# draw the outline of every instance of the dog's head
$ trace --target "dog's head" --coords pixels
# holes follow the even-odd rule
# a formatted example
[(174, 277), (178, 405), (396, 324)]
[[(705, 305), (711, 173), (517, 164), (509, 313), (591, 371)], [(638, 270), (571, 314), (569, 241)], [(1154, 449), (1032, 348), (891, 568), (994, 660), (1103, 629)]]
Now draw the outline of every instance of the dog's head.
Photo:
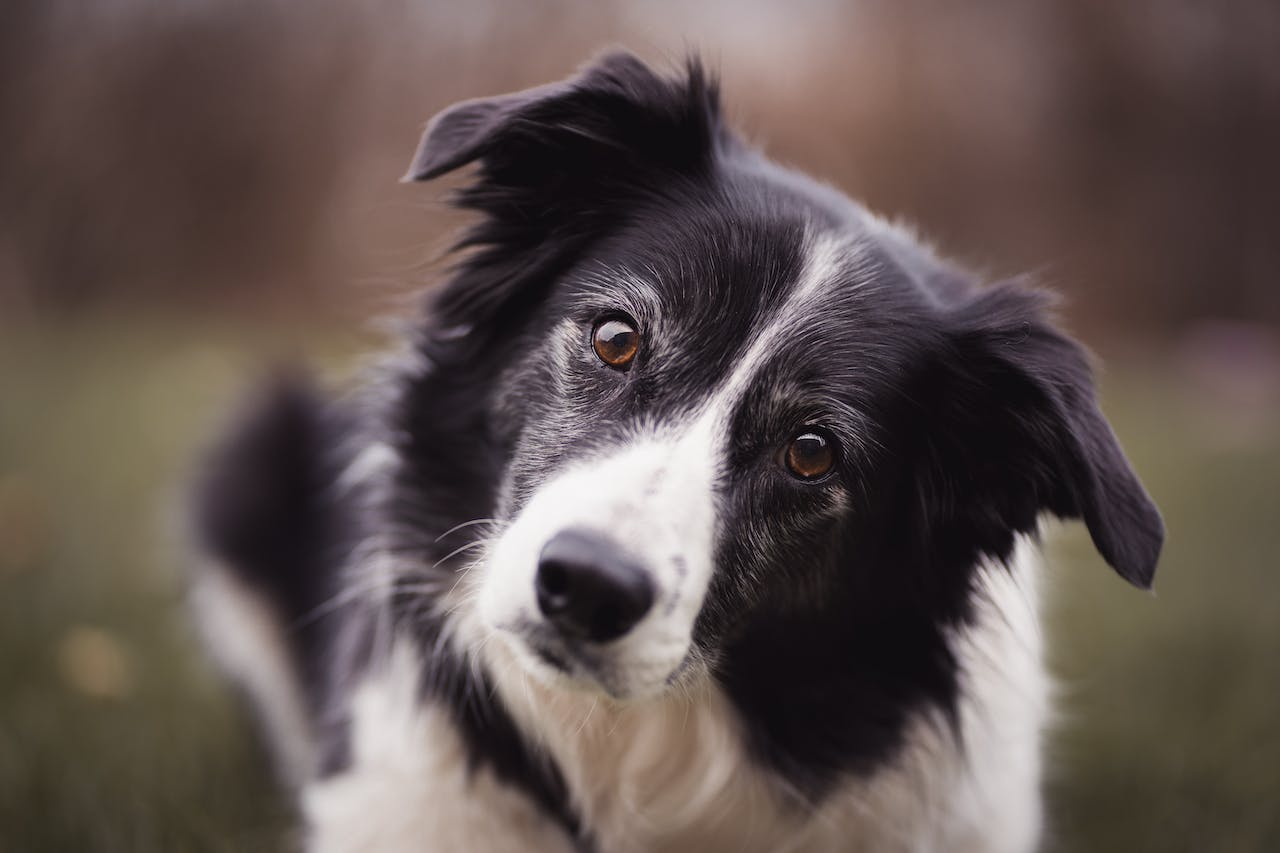
[(940, 636), (969, 615), (976, 565), (1008, 558), (1017, 535), (1034, 532), (1040, 513), (1083, 518), (1101, 555), (1129, 582), (1149, 586), (1163, 537), (1161, 522), (1098, 409), (1085, 353), (1048, 323), (1044, 296), (1009, 283), (983, 288), (837, 192), (773, 165), (738, 140), (722, 123), (716, 90), (695, 62), (678, 80), (660, 77), (632, 56), (614, 53), (565, 83), (452, 106), (429, 125), (408, 177), (424, 181), (476, 161), (478, 172), (459, 192), (458, 203), (481, 217), (462, 242), (470, 251), (433, 302), (422, 348), (442, 373), (464, 378), (474, 410), (421, 412), (417, 452), (435, 476), (465, 480), (467, 514), (493, 515), (502, 523), (474, 576), (479, 617), (539, 675), (628, 698), (653, 695), (707, 672), (731, 681), (743, 667), (784, 658), (789, 643), (820, 644), (848, 666), (883, 670), (888, 685), (897, 666), (932, 666)]

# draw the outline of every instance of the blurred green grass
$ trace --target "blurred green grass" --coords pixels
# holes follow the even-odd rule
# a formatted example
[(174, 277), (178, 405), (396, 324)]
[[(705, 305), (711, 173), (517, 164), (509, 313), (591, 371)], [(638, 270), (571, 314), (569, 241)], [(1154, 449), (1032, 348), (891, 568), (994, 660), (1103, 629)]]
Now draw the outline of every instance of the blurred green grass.
[[(250, 738), (247, 717), (202, 659), (182, 606), (180, 559), (175, 533), (181, 480), (196, 448), (239, 389), (272, 358), (299, 349), (335, 367), (366, 342), (313, 329), (282, 337), (278, 327), (135, 316), (0, 331), (0, 850), (270, 850), (289, 845), (290, 809), (272, 789), (265, 760)], [(1274, 585), (1280, 541), (1280, 416), (1263, 412), (1264, 428), (1229, 441), (1230, 414), (1207, 412), (1165, 364), (1111, 366), (1104, 385), (1107, 411), (1165, 515), (1170, 534), (1154, 597), (1130, 590), (1102, 565), (1075, 524), (1052, 537), (1047, 620), (1053, 668), (1059, 677), (1061, 717), (1048, 743), (1049, 849), (1057, 851), (1280, 850), (1280, 600)]]

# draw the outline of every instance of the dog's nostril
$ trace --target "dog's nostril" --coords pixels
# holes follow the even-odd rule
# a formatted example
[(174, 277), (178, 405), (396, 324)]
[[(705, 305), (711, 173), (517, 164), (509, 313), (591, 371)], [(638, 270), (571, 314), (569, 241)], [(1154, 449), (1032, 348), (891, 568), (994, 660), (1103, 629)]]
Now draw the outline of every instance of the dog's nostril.
[(563, 597), (568, 587), (567, 572), (563, 566), (554, 562), (545, 562), (540, 565), (537, 583), (539, 592), (549, 597)]
[(583, 531), (569, 530), (557, 534), (545, 546), (540, 557), (535, 586), (539, 609), (548, 620), (567, 636), (604, 643), (622, 636), (641, 620), (651, 607), (654, 595), (648, 572), (621, 554), (615, 545), (601, 536)]

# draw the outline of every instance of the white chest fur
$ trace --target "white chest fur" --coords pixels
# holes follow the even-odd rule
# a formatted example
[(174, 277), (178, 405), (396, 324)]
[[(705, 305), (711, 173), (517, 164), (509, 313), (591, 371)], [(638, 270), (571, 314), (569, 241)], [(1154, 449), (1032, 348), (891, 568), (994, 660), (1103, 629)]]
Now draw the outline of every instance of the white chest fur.
[[(988, 572), (975, 625), (953, 640), (964, 669), (960, 713), (963, 753), (941, 721), (920, 717), (910, 728), (907, 747), (896, 763), (868, 779), (851, 779), (814, 809), (808, 808), (747, 756), (734, 710), (711, 684), (685, 695), (619, 707), (588, 694), (559, 691), (533, 682), (496, 647), (487, 656), (500, 692), (526, 736), (557, 759), (584, 823), (601, 851), (704, 850), (1030, 851), (1040, 828), (1039, 741), (1047, 703), (1036, 614), (1035, 554), (1023, 543), (1009, 572)], [(484, 770), (468, 776), (463, 746), (444, 709), (423, 704), (416, 690), (415, 655), (406, 643), (357, 691), (353, 705), (353, 761), (349, 770), (306, 791), (305, 802), (315, 850), (563, 850), (568, 841), (529, 801)]]

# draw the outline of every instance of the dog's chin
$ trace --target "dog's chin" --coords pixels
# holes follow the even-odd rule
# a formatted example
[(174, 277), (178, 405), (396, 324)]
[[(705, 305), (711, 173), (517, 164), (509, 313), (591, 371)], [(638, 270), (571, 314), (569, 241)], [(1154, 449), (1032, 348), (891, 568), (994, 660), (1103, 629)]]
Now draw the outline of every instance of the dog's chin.
[(606, 697), (617, 702), (632, 702), (659, 697), (669, 691), (684, 668), (683, 664), (670, 669), (657, 668), (662, 675), (656, 678), (649, 672), (642, 674), (618, 666), (604, 658), (577, 653), (570, 649), (535, 638), (503, 631), (499, 632), (505, 645), (512, 651), (517, 665), (544, 686), (560, 691)]

